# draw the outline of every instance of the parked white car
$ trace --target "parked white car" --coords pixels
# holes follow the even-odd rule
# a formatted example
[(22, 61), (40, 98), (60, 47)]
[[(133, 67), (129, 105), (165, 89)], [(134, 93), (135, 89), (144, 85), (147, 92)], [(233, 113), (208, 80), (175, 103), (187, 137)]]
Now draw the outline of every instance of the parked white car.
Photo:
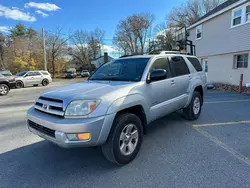
[(90, 75), (89, 71), (87, 70), (82, 70), (81, 73), (81, 77), (89, 77)]
[(52, 80), (50, 73), (47, 71), (24, 71), (26, 72), (21, 72), (17, 74), (16, 75), (15, 79), (16, 83), (16, 88), (21, 88), (29, 86), (38, 86), (40, 84), (44, 85), (42, 86), (46, 86), (53, 81)]

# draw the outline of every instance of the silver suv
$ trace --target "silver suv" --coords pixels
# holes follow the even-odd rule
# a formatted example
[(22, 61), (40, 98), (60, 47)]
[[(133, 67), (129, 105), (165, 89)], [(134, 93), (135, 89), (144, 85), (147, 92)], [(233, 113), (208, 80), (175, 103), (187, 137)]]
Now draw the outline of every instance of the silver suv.
[(50, 73), (47, 71), (24, 71), (26, 72), (21, 72), (17, 74), (16, 75), (15, 79), (16, 83), (16, 88), (21, 88), (29, 86), (38, 86), (40, 84), (44, 85), (42, 86), (46, 86), (53, 81), (52, 80)]
[(34, 106), (27, 111), (28, 126), (30, 131), (64, 148), (101, 146), (104, 156), (110, 161), (116, 164), (121, 165), (127, 164), (135, 158), (139, 151), (142, 143), (143, 134), (147, 130), (149, 123), (168, 114), (182, 109), (185, 116), (188, 120), (194, 120), (198, 118), (201, 112), (203, 102), (203, 98), (206, 87), (206, 77), (200, 63), (196, 57), (185, 55), (178, 55), (174, 54), (169, 54), (134, 56), (117, 59), (100, 67), (86, 82), (77, 83), (42, 94), (36, 101)]

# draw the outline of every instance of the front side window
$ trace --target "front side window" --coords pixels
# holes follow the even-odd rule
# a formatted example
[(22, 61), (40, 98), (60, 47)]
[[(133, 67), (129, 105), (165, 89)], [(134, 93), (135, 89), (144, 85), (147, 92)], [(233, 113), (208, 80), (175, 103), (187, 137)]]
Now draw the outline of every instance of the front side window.
[(145, 68), (150, 58), (130, 58), (126, 59), (118, 59), (109, 63), (105, 64), (98, 69), (89, 79), (90, 80), (99, 80), (128, 81), (140, 81)]
[(202, 25), (200, 25), (196, 27), (196, 39), (201, 39), (202, 37)]
[(234, 60), (235, 58), (235, 68), (247, 68), (248, 66), (248, 54), (243, 54), (239, 55), (235, 55)]
[(175, 75), (176, 76), (180, 76), (190, 74), (189, 68), (188, 67), (185, 61), (182, 57), (172, 57), (170, 62), (171, 64), (171, 68)]
[(152, 71), (158, 69), (162, 69), (166, 70), (167, 74), (167, 78), (170, 78), (171, 77), (169, 63), (168, 59), (164, 58), (162, 58), (155, 60), (155, 61), (151, 67), (149, 72), (151, 73)]

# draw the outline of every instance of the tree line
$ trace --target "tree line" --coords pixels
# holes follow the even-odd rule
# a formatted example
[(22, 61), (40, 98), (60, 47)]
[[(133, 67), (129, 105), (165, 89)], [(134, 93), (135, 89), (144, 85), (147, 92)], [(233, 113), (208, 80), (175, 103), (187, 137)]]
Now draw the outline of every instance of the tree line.
[[(187, 0), (187, 2), (179, 6), (173, 8), (167, 15), (164, 23), (154, 25), (155, 17), (149, 13), (133, 14), (120, 21), (117, 25), (114, 37), (113, 38), (113, 44), (125, 55), (138, 54), (142, 54), (153, 51), (157, 48), (167, 50), (172, 50), (175, 44), (174, 37), (174, 30), (193, 24), (197, 20), (220, 4), (224, 0)], [(104, 30), (97, 28), (93, 31), (79, 30), (65, 34), (62, 28), (58, 28), (53, 32), (49, 31), (45, 32), (46, 45), (45, 49), (47, 54), (46, 58), (48, 63), (48, 69), (52, 74), (53, 76), (66, 70), (66, 64), (69, 62), (75, 62), (91, 70), (92, 68), (91, 61), (102, 55), (102, 47), (105, 34)], [(43, 44), (43, 40), (41, 31), (37, 31), (32, 28), (28, 28), (21, 24), (18, 24), (10, 30), (9, 34), (5, 35), (0, 32), (0, 67), (9, 69), (14, 73), (27, 70), (34, 70), (38, 69), (42, 70), (44, 67)]]
[[(58, 28), (53, 32), (45, 32), (45, 48), (47, 56), (46, 57), (48, 64), (48, 68), (49, 72), (51, 72), (53, 76), (66, 70), (66, 63), (71, 62), (79, 62), (82, 66), (92, 70), (91, 61), (101, 55), (101, 45), (103, 42), (104, 35), (104, 31), (98, 28), (93, 31), (78, 30), (72, 33), (65, 34), (62, 28)], [(27, 28), (22, 24), (18, 24), (11, 29), (9, 35), (4, 35), (0, 32), (0, 68), (6, 68), (15, 73), (28, 70), (44, 70), (44, 51), (43, 40), (41, 31), (37, 31), (31, 28)]]

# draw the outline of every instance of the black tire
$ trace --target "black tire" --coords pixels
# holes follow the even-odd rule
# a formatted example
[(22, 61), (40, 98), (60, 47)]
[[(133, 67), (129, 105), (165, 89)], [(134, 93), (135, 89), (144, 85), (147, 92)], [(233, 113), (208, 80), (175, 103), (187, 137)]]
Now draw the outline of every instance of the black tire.
[(0, 84), (0, 96), (3, 96), (8, 94), (10, 89), (8, 85), (4, 84)]
[(42, 82), (43, 87), (44, 86), (47, 86), (49, 83), (50, 82), (46, 79), (45, 78)]
[[(111, 162), (117, 165), (124, 165), (129, 163), (133, 160), (134, 160), (138, 153), (140, 149), (142, 143), (143, 133), (143, 129), (141, 121), (136, 115), (128, 113), (125, 113), (121, 114), (117, 117), (116, 118), (114, 122), (110, 133), (106, 142), (102, 147), (102, 151), (106, 159)], [(137, 129), (138, 133), (138, 137), (137, 144), (135, 148), (131, 154), (127, 155), (122, 154), (121, 150), (120, 149), (120, 136), (125, 127), (129, 125), (129, 124), (133, 124)]]
[(16, 88), (19, 89), (24, 87), (24, 85), (22, 81), (17, 81), (16, 84)]
[[(200, 93), (196, 91), (194, 91), (190, 104), (185, 108), (183, 110), (184, 115), (187, 120), (195, 120), (199, 118), (201, 112), (202, 106), (203, 103), (202, 98)], [(195, 112), (194, 108), (195, 102), (198, 98), (199, 102), (199, 110), (198, 110)]]

